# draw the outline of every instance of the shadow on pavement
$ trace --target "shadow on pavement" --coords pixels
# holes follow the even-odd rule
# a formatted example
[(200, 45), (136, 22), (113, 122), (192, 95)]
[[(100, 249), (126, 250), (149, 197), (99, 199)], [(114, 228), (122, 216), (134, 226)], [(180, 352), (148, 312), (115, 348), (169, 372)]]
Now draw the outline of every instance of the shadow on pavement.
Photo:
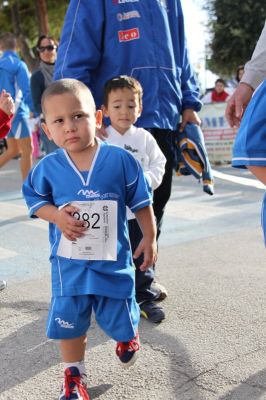
[(262, 399), (262, 395), (266, 392), (266, 383), (264, 386), (259, 382), (266, 382), (266, 369), (263, 369), (255, 374), (250, 376), (244, 381), (243, 381), (234, 389), (229, 392), (225, 395), (219, 398), (219, 400), (257, 400)]

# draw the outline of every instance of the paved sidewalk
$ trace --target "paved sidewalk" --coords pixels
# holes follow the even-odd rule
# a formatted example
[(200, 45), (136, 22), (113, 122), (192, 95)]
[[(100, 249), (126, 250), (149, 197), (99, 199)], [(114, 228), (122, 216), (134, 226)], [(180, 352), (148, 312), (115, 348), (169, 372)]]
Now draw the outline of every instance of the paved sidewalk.
[[(115, 343), (105, 336), (93, 322), (89, 335), (86, 363), (91, 399), (118, 400), (266, 400), (266, 280), (265, 253), (259, 221), (259, 209), (261, 193), (234, 185), (227, 185), (217, 182), (216, 197), (211, 198), (201, 192), (192, 180), (182, 180), (175, 183), (172, 199), (167, 210), (164, 237), (161, 242), (158, 267), (158, 280), (167, 287), (170, 296), (163, 303), (168, 317), (161, 325), (153, 325), (141, 319), (140, 330), (142, 349), (136, 365), (125, 372), (119, 367), (115, 354)], [(56, 400), (61, 386), (62, 370), (56, 342), (47, 340), (44, 333), (50, 293), (47, 235), (47, 226), (42, 221), (28, 221), (24, 204), (18, 192), (10, 190), (0, 198), (0, 271), (8, 280), (8, 288), (0, 293), (0, 400)]]

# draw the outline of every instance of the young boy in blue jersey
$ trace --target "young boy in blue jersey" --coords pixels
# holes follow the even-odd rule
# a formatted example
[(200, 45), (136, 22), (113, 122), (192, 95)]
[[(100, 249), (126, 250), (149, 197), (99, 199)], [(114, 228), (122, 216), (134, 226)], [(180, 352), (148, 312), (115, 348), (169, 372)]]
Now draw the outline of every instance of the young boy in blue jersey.
[(101, 111), (96, 111), (94, 101), (88, 88), (82, 83), (74, 79), (63, 79), (53, 83), (45, 90), (42, 100), (42, 108), (45, 120), (43, 128), (49, 139), (54, 140), (59, 149), (43, 158), (30, 173), (23, 186), (23, 191), (31, 216), (41, 218), (49, 222), (49, 232), (51, 248), (52, 286), (52, 299), (47, 324), (47, 334), (49, 338), (60, 339), (60, 348), (65, 367), (65, 378), (59, 400), (89, 399), (86, 389), (86, 377), (84, 361), (86, 344), (86, 336), (90, 323), (90, 316), (93, 308), (97, 322), (104, 332), (117, 342), (116, 353), (122, 365), (126, 367), (134, 364), (139, 348), (138, 332), (139, 308), (135, 299), (134, 272), (127, 227), (126, 206), (135, 214), (142, 231), (143, 237), (133, 256), (137, 258), (142, 252), (145, 256), (139, 269), (144, 270), (156, 261), (156, 231), (151, 202), (151, 194), (139, 163), (125, 150), (99, 141), (95, 136), (95, 129), (101, 125)]
[[(108, 143), (119, 146), (129, 151), (140, 163), (147, 179), (153, 191), (161, 184), (165, 170), (166, 159), (153, 136), (145, 129), (134, 126), (142, 111), (142, 103), (143, 91), (140, 82), (134, 78), (124, 75), (119, 75), (107, 81), (104, 87), (104, 99), (103, 110), (105, 117), (109, 118), (110, 124), (105, 130)], [(139, 268), (143, 261), (143, 257), (141, 256), (133, 261), (136, 268), (135, 274), (136, 298), (141, 310), (141, 315), (152, 322), (157, 323), (161, 322), (165, 317), (164, 309), (155, 301), (158, 299), (158, 292), (153, 290), (154, 274), (154, 270), (152, 266), (144, 271)], [(142, 237), (142, 233), (136, 220), (133, 213), (128, 212), (129, 235), (132, 251), (134, 252), (138, 245)]]
[[(237, 134), (234, 145), (233, 150), (232, 167), (247, 168), (266, 186), (266, 116), (265, 112), (266, 102), (266, 79), (254, 94), (246, 109)], [(263, 226), (265, 244), (266, 246), (266, 194), (264, 197), (262, 208), (262, 228)]]

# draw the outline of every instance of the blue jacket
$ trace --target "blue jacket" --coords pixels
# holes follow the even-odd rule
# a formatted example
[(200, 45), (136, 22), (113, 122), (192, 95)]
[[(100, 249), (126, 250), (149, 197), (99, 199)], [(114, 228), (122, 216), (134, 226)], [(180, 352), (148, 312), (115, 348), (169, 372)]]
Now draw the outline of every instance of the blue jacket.
[(204, 142), (204, 136), (199, 126), (198, 125), (187, 123), (183, 132), (178, 132), (176, 135), (177, 157), (176, 168), (177, 175), (192, 175), (199, 180), (202, 179), (203, 185), (203, 190), (210, 195), (214, 195), (214, 185), (212, 172)]
[(10, 93), (15, 102), (16, 108), (16, 115), (28, 117), (29, 109), (32, 111), (33, 109), (31, 97), (30, 86), (30, 78), (28, 69), (26, 65), (19, 57), (15, 51), (8, 50), (5, 51), (0, 59), (0, 91), (5, 90)]
[(137, 125), (148, 128), (176, 129), (182, 109), (191, 108), (199, 112), (201, 105), (198, 96), (199, 91), (188, 59), (184, 33), (184, 23), (180, 0), (71, 0), (66, 15), (62, 32), (55, 69), (55, 79), (70, 77), (81, 80), (91, 89), (98, 107), (102, 104), (103, 84), (111, 77), (122, 74), (133, 76), (141, 82), (144, 92), (142, 116), (137, 120)]

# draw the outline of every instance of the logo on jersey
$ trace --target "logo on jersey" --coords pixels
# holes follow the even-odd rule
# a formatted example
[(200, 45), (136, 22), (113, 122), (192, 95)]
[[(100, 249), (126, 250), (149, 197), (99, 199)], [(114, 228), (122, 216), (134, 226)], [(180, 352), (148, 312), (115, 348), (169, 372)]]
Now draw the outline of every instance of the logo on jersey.
[(135, 11), (126, 12), (122, 13), (118, 13), (117, 16), (118, 21), (122, 21), (131, 19), (135, 18), (139, 18), (141, 17), (139, 13), (140, 12), (133, 10)]
[(130, 3), (139, 2), (139, 0), (113, 0), (113, 4), (118, 5), (116, 4), (121, 4)]
[(133, 148), (129, 145), (125, 144), (124, 147), (126, 150), (132, 153), (137, 153), (138, 151), (138, 149), (135, 149)]
[(55, 318), (55, 321), (59, 324), (61, 328), (68, 329), (74, 329), (74, 324), (72, 323), (70, 323), (61, 319), (62, 318)]
[(125, 42), (135, 40), (140, 38), (139, 29), (137, 28), (133, 28), (128, 30), (122, 31), (118, 31), (119, 42)]
[(80, 189), (77, 194), (80, 195), (82, 195), (86, 197), (87, 198), (93, 198), (98, 197), (96, 198), (100, 197), (100, 193), (98, 191), (96, 192), (92, 190), (82, 189)]

